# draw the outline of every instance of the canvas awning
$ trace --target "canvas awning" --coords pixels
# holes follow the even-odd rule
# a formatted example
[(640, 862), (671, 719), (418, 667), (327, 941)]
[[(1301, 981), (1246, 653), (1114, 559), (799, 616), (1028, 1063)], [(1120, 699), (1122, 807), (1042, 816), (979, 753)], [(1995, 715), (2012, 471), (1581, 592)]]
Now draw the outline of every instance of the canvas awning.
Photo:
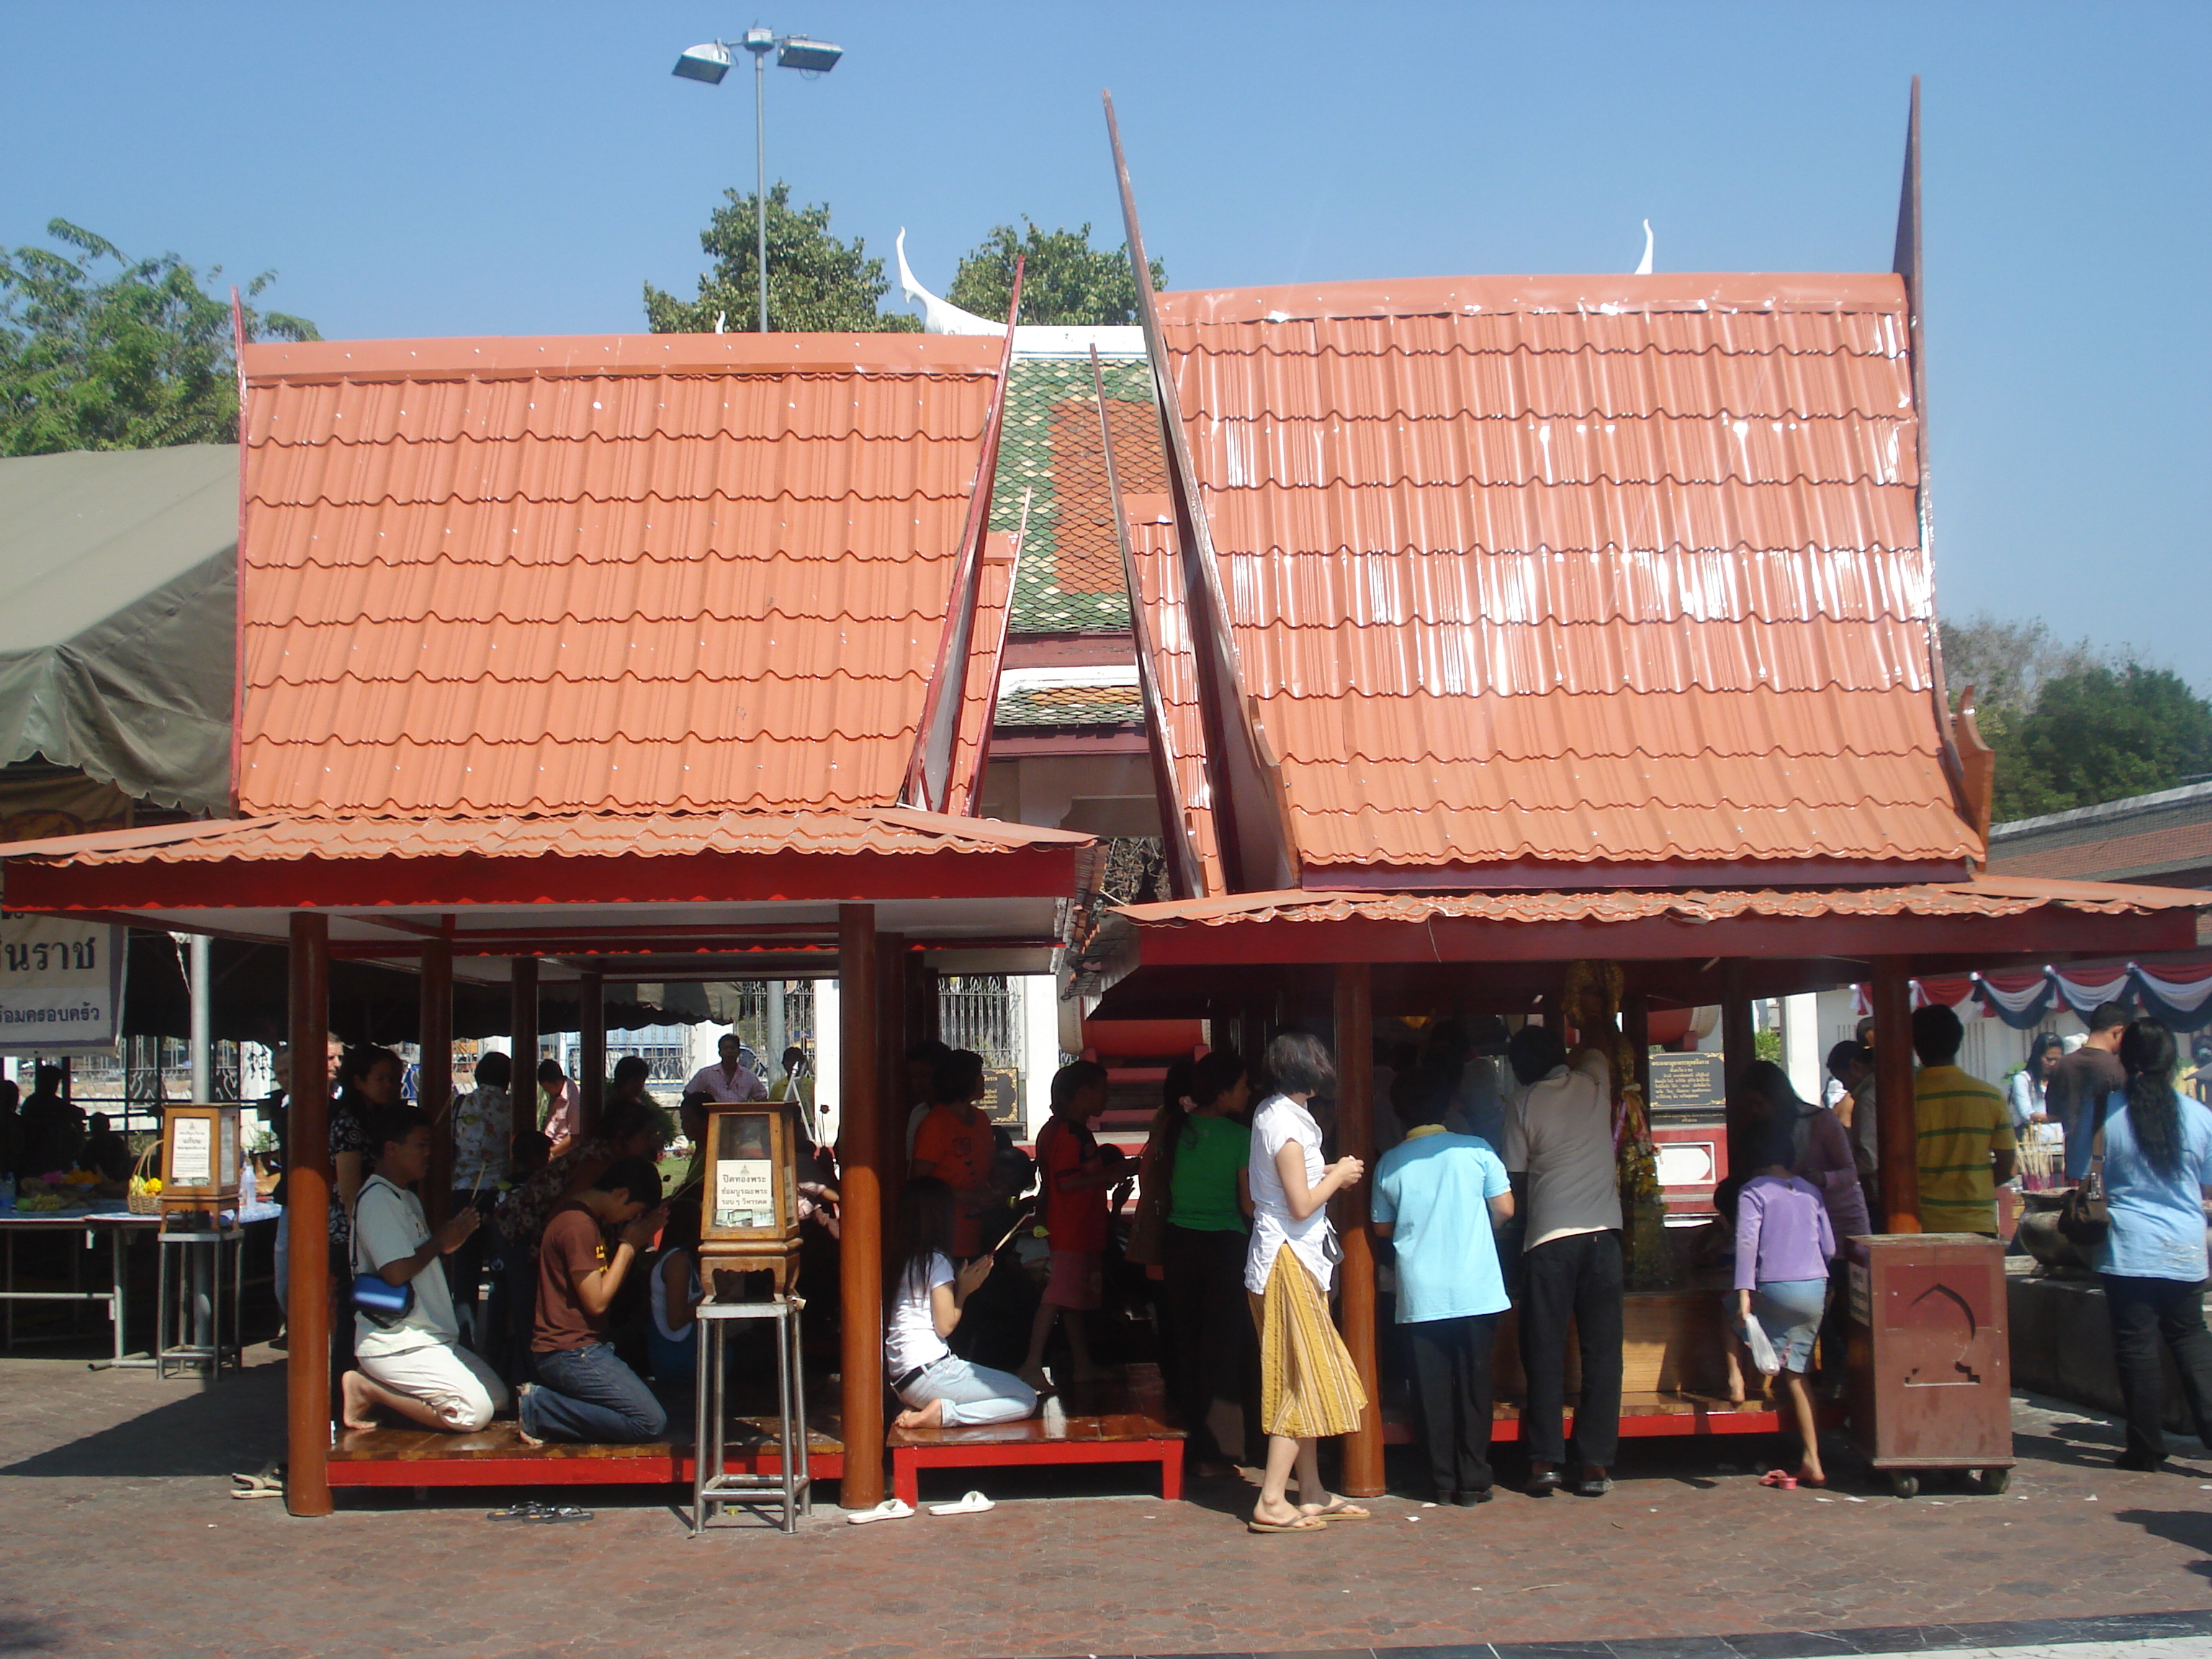
[(76, 453), (0, 460), (0, 762), (42, 756), (144, 799), (190, 811), (222, 812), (228, 807), (235, 636), (239, 474), (235, 446), (199, 445), (149, 451)]

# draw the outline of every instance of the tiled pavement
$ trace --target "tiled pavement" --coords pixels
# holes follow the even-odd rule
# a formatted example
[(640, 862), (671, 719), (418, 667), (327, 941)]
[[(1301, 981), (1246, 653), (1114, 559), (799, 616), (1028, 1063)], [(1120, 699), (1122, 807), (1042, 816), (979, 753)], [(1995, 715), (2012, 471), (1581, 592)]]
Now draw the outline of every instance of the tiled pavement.
[[(1474, 1511), (1382, 1499), (1376, 1520), (1307, 1537), (1254, 1538), (1235, 1519), (1244, 1489), (1197, 1482), (1180, 1505), (1142, 1496), (1139, 1474), (1103, 1468), (1018, 1482), (1011, 1472), (945, 1471), (925, 1498), (980, 1484), (1002, 1500), (991, 1514), (847, 1527), (826, 1508), (795, 1538), (741, 1522), (694, 1543), (659, 1495), (586, 1494), (597, 1518), (584, 1525), (517, 1528), (483, 1521), (500, 1493), (344, 1497), (337, 1517), (294, 1522), (277, 1504), (229, 1502), (227, 1477), (277, 1455), (283, 1371), (259, 1349), (255, 1367), (211, 1389), (55, 1360), (0, 1360), (0, 1652), (351, 1656), (416, 1651), (488, 1656), (659, 1656), (697, 1642), (716, 1655), (788, 1659), (1328, 1653), (1431, 1649), (1419, 1659), (1748, 1659), (2086, 1639), (2033, 1621), (2212, 1608), (2212, 1461), (2194, 1454), (2157, 1477), (2112, 1470), (2118, 1432), (2099, 1419), (2022, 1401), (2014, 1413), (2021, 1465), (2002, 1498), (1939, 1487), (1908, 1503), (1849, 1482), (1831, 1494), (1764, 1491), (1753, 1483), (1757, 1442), (1633, 1446), (1608, 1498), (1528, 1500), (1509, 1493)], [(2166, 1632), (2115, 1626), (2100, 1640)]]

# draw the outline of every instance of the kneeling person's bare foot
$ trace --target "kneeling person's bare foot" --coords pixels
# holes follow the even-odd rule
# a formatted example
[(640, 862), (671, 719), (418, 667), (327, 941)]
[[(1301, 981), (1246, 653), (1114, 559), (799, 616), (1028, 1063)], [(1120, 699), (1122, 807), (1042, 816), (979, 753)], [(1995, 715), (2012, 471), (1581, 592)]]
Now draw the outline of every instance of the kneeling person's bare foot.
[(366, 1391), (367, 1378), (358, 1370), (348, 1370), (340, 1377), (343, 1402), (341, 1418), (344, 1427), (354, 1430), (371, 1430), (379, 1426), (373, 1404)]
[(902, 1411), (895, 1419), (895, 1426), (902, 1430), (934, 1429), (943, 1426), (944, 1400), (937, 1399), (930, 1401), (923, 1407)]

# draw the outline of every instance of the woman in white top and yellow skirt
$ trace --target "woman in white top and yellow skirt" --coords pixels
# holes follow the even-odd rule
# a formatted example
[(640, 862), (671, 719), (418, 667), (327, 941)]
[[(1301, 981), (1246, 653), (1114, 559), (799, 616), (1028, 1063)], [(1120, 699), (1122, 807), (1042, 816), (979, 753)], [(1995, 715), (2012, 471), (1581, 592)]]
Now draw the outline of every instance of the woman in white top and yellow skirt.
[[(1261, 1423), (1269, 1437), (1266, 1470), (1249, 1529), (1259, 1534), (1320, 1531), (1330, 1522), (1367, 1519), (1370, 1511), (1328, 1494), (1319, 1476), (1316, 1439), (1353, 1431), (1369, 1402), (1356, 1367), (1330, 1317), (1328, 1297), (1341, 1253), (1326, 1209), (1331, 1196), (1356, 1184), (1364, 1171), (1361, 1160), (1347, 1157), (1325, 1166), (1321, 1155), (1321, 1132), (1307, 1107), (1313, 1097), (1333, 1088), (1336, 1075), (1326, 1048), (1311, 1036), (1292, 1033), (1277, 1036), (1266, 1049), (1262, 1072), (1270, 1091), (1254, 1111), (1248, 1179), (1255, 1212), (1244, 1281), (1261, 1341)], [(1286, 1488), (1295, 1469), (1300, 1502), (1291, 1504)]]

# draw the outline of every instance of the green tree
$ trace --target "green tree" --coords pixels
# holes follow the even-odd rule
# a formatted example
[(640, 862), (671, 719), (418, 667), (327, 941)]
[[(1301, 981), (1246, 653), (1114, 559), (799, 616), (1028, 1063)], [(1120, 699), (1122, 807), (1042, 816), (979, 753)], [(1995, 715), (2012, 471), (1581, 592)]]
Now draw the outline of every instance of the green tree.
[(1978, 723), (1986, 738), (1995, 726), (2001, 729), (2033, 710), (2045, 684), (2058, 677), (2076, 673), (2107, 660), (2087, 639), (2070, 643), (2057, 640), (2045, 621), (2006, 622), (1981, 611), (1960, 624), (1945, 621), (1938, 625), (1947, 685), (1954, 706), (1969, 685), (1977, 689)]
[[(947, 298), (954, 305), (984, 318), (1003, 320), (1010, 305), (1016, 258), (1025, 259), (1021, 323), (1047, 325), (1127, 325), (1138, 321), (1136, 283), (1126, 245), (1112, 253), (1091, 246), (1088, 222), (1073, 232), (1062, 228), (1046, 233), (1024, 216), (1025, 234), (1018, 234), (1010, 225), (997, 226), (961, 261)], [(1164, 263), (1154, 258), (1148, 265), (1155, 291), (1166, 287)]]
[[(219, 265), (201, 275), (173, 252), (132, 261), (103, 237), (59, 218), (48, 222), (48, 234), (70, 252), (33, 246), (0, 252), (0, 455), (18, 456), (86, 449), (127, 449), (235, 441), (238, 404), (228, 299), (210, 291), (222, 274)], [(305, 340), (320, 337), (305, 319), (245, 307), (246, 337)], [(258, 296), (275, 276), (264, 271), (244, 286), (245, 297)]]
[(2010, 748), (2014, 780), (2008, 788), (2006, 752), (2000, 749), (1996, 781), (1999, 820), (2063, 811), (2173, 787), (2212, 772), (2212, 702), (2194, 694), (2177, 673), (2129, 660), (2116, 666), (2099, 664), (2054, 678), (2043, 685), (2034, 708), (2018, 720)]
[[(865, 239), (855, 237), (848, 245), (830, 234), (827, 204), (791, 208), (788, 185), (780, 180), (769, 189), (768, 208), (769, 317), (772, 332), (915, 331), (920, 321), (906, 314), (881, 313), (877, 307), (890, 286), (882, 258), (865, 256)], [(643, 295), (649, 326), (654, 332), (713, 332), (719, 320), (730, 331), (753, 331), (757, 328), (757, 196), (730, 191), (701, 236), (702, 247), (715, 263), (699, 280), (696, 299), (687, 301), (646, 283)]]

